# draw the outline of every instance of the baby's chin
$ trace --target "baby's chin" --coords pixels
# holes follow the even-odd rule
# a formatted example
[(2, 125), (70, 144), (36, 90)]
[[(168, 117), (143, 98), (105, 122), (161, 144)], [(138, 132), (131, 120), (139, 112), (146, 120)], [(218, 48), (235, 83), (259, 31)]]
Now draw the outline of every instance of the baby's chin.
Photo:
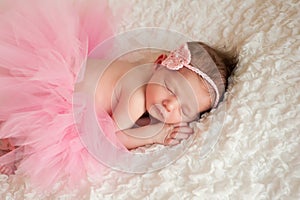
[(161, 122), (166, 123), (164, 117), (154, 112), (148, 112), (149, 114), (150, 119), (151, 117), (151, 122), (154, 123), (156, 123)]

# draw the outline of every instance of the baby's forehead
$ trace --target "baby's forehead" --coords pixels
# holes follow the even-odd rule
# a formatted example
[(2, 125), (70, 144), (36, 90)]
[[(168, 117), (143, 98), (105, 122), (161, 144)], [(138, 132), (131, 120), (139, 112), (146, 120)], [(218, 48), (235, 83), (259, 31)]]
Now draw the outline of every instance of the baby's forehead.
[(162, 82), (170, 79), (175, 80), (179, 81), (177, 82), (182, 84), (185, 82), (191, 85), (194, 85), (195, 82), (200, 82), (198, 75), (192, 71), (186, 68), (182, 68), (178, 70), (170, 70), (164, 67), (162, 67), (159, 69), (154, 71), (152, 78), (152, 81)]
[(154, 83), (157, 82), (157, 83), (164, 82), (166, 80), (171, 79), (180, 81), (184, 81), (186, 79), (184, 75), (177, 70), (170, 70), (164, 67), (159, 67), (161, 68), (157, 69), (154, 71), (151, 79), (150, 82)]
[[(158, 70), (156, 70), (156, 71), (149, 82), (150, 83), (152, 83), (160, 85), (177, 93), (177, 95), (194, 96), (198, 89), (198, 86), (195, 84), (199, 84), (193, 79), (193, 72), (187, 69), (188, 71), (184, 70), (186, 69), (180, 70), (170, 70), (166, 68), (162, 68)], [(197, 75), (196, 73), (196, 77), (197, 79)]]

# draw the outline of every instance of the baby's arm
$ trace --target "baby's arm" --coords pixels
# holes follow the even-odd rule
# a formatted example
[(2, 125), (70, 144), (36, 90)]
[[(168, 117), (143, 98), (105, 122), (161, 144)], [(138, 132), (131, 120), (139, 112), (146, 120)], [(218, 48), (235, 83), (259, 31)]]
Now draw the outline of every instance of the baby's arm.
[(174, 125), (170, 124), (166, 124), (159, 122), (159, 123), (147, 125), (142, 127), (128, 129), (119, 131), (116, 133), (119, 140), (126, 148), (131, 149), (150, 144), (176, 145), (183, 139), (189, 138), (189, 135), (193, 133), (193, 129), (189, 127), (187, 123), (182, 123)]
[(142, 146), (155, 143), (155, 141), (153, 137), (151, 137), (151, 132), (152, 134), (151, 128), (148, 127), (150, 126), (146, 126), (142, 127), (134, 128), (123, 130), (118, 131), (116, 134), (120, 142), (128, 149), (133, 149)]

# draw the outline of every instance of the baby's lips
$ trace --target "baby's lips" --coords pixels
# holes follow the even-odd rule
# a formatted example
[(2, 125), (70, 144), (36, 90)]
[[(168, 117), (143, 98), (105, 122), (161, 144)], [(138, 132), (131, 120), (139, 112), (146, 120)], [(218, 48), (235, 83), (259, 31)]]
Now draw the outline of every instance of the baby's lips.
[(165, 122), (166, 114), (166, 113), (162, 106), (158, 104), (154, 104), (156, 105), (152, 105), (149, 111), (150, 114), (152, 114), (152, 118), (153, 117), (162, 122)]

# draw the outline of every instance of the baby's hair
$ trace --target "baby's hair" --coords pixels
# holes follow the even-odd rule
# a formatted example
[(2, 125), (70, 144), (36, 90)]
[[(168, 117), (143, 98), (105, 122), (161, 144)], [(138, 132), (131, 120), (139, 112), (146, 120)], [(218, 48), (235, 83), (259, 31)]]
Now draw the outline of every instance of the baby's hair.
[(222, 80), (226, 90), (228, 83), (228, 79), (234, 71), (237, 65), (238, 61), (238, 55), (236, 51), (237, 50), (232, 50), (226, 51), (216, 48), (211, 47), (208, 45), (202, 42), (199, 42), (199, 43), (208, 53), (213, 60), (217, 67), (221, 75)]

